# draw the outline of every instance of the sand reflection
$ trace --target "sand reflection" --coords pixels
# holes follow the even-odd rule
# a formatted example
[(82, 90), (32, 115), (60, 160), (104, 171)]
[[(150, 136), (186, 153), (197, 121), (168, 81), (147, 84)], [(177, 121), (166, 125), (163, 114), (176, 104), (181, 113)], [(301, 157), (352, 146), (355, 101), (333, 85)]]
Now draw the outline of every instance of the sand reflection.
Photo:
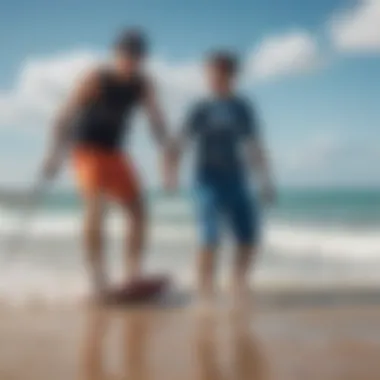
[(84, 336), (82, 363), (82, 380), (100, 380), (121, 379), (144, 380), (176, 379), (223, 380), (268, 379), (265, 359), (259, 342), (248, 323), (241, 318), (231, 318), (227, 314), (219, 313), (214, 316), (201, 317), (182, 312), (131, 311), (115, 314), (100, 310), (89, 313)]

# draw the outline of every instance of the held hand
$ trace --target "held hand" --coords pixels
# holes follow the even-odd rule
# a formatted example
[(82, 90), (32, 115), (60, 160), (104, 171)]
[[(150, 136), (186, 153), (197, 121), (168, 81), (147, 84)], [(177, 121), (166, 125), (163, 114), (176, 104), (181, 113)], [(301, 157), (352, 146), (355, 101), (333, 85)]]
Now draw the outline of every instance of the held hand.
[(163, 181), (164, 189), (169, 192), (175, 192), (178, 188), (178, 178), (177, 174), (178, 156), (177, 152), (173, 148), (172, 146), (169, 146), (164, 153), (163, 160)]
[(174, 175), (167, 173), (164, 178), (164, 189), (168, 192), (174, 192), (178, 190), (178, 182)]

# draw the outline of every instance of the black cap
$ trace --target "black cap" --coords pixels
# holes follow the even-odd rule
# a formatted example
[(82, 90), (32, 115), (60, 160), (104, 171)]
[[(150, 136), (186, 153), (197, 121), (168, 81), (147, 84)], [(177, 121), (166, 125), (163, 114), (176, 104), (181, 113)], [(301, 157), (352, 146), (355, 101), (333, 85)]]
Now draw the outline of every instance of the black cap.
[(127, 29), (120, 34), (116, 40), (115, 44), (115, 48), (120, 51), (135, 56), (140, 57), (146, 55), (148, 51), (148, 44), (147, 39), (145, 35), (141, 30), (137, 29)]

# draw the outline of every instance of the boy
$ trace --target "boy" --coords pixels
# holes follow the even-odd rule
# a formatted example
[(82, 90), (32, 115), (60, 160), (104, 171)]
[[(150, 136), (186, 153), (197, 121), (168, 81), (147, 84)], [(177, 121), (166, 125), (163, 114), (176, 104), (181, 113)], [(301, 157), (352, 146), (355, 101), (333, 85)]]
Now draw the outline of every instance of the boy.
[(102, 229), (104, 198), (111, 198), (121, 206), (130, 222), (130, 234), (126, 242), (126, 281), (132, 280), (140, 276), (142, 267), (142, 253), (144, 245), (146, 224), (142, 189), (131, 157), (123, 155), (122, 148), (125, 133), (130, 129), (131, 116), (138, 107), (143, 106), (147, 112), (155, 136), (159, 145), (163, 147), (166, 141), (166, 128), (156, 101), (154, 89), (142, 70), (148, 50), (147, 41), (142, 33), (136, 30), (127, 30), (120, 35), (114, 46), (114, 56), (110, 65), (99, 68), (85, 77), (71, 97), (55, 123), (52, 142), (44, 166), (45, 177), (50, 178), (56, 175), (60, 166), (64, 153), (69, 141), (73, 146), (73, 164), (78, 186), (85, 203), (84, 236), (90, 275), (95, 296), (103, 299), (108, 292), (107, 278), (104, 270)]
[(266, 201), (271, 201), (274, 194), (267, 161), (259, 138), (257, 121), (251, 105), (235, 94), (235, 84), (239, 70), (237, 58), (228, 52), (221, 51), (209, 55), (206, 64), (206, 75), (211, 93), (211, 97), (197, 104), (188, 117), (183, 134), (177, 144), (177, 153), (168, 165), (168, 170), (172, 172), (173, 186), (176, 181), (173, 170), (178, 161), (184, 139), (193, 139), (196, 144), (196, 198), (199, 210), (202, 243), (198, 263), (198, 280), (200, 296), (208, 302), (214, 291), (214, 280), (215, 258), (219, 243), (221, 216), (225, 219), (233, 233), (237, 246), (231, 281), (231, 290), (238, 299), (247, 294), (248, 286), (248, 275), (252, 259), (258, 247), (259, 237), (259, 212), (258, 207), (250, 195), (248, 187), (248, 171), (242, 159), (242, 143), (247, 147), (251, 162), (260, 176), (262, 195)]

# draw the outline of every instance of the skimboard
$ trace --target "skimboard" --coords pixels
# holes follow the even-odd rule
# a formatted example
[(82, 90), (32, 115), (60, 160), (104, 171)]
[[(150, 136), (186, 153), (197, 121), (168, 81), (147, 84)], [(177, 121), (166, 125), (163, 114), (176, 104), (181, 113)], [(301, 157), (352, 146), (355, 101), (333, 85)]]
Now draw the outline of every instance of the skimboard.
[(158, 297), (166, 291), (170, 284), (170, 280), (169, 276), (163, 275), (157, 275), (153, 276), (147, 276), (131, 281), (124, 285), (111, 289), (107, 294), (106, 298), (108, 303), (119, 304), (124, 304), (142, 302), (150, 301)]

